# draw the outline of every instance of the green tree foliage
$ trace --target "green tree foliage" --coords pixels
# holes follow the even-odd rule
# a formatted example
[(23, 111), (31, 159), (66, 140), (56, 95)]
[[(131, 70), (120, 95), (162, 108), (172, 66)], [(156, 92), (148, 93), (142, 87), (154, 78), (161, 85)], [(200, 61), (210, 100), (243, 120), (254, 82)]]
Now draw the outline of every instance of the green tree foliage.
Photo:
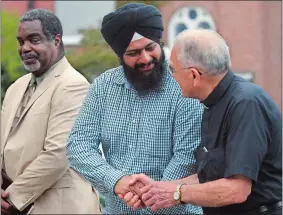
[(10, 12), (5, 11), (1, 11), (1, 17), (2, 21), (1, 26), (1, 98), (3, 99), (4, 94), (6, 91), (9, 85), (25, 73), (21, 66), (21, 61), (17, 51), (18, 45), (16, 38), (19, 18), (17, 15)]
[[(101, 34), (99, 29), (85, 29), (80, 32), (83, 36), (82, 43), (79, 48), (72, 48), (67, 51), (66, 55), (70, 63), (90, 81), (91, 81), (100, 74), (108, 69), (118, 66), (119, 62), (117, 56), (105, 41)], [(158, 8), (163, 1), (116, 1), (116, 8), (118, 8), (125, 4), (132, 2), (150, 4), (155, 6)]]
[(66, 55), (70, 63), (75, 68), (80, 72), (90, 81), (108, 69), (118, 66), (119, 62), (117, 56), (105, 41), (101, 34), (99, 29), (87, 29), (80, 32), (83, 36), (83, 38), (79, 48), (73, 48), (67, 51)]

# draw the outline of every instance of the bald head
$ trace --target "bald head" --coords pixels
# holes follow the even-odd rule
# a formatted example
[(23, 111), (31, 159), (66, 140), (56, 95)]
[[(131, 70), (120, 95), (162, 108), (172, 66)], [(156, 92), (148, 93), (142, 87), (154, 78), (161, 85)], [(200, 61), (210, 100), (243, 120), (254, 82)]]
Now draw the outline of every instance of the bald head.
[(176, 54), (179, 62), (185, 67), (192, 67), (192, 66), (200, 68), (209, 75), (213, 76), (214, 75), (221, 74), (225, 72), (231, 68), (231, 63), (230, 59), (229, 48), (224, 40), (217, 32), (209, 30), (186, 30), (179, 34), (176, 40), (173, 48), (172, 53)]

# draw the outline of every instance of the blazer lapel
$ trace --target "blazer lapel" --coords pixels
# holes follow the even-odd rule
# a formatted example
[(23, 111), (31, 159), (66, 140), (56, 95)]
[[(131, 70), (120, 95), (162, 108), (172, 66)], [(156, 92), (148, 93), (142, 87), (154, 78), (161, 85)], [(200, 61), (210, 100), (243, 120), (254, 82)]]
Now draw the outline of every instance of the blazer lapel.
[(52, 71), (45, 77), (33, 94), (24, 110), (19, 119), (15, 127), (18, 125), (26, 113), (37, 99), (53, 84), (58, 80), (58, 78), (65, 70), (69, 65), (69, 64), (66, 58), (64, 57)]
[[(8, 102), (9, 111), (7, 113), (7, 107), (3, 107), (5, 108), (5, 114), (8, 114), (6, 120), (7, 121), (0, 125), (3, 126), (4, 126), (3, 124), (5, 124), (5, 126), (3, 137), (1, 145), (1, 152), (3, 151), (5, 144), (6, 146), (7, 139), (11, 130), (12, 125), (17, 111), (22, 99), (25, 92), (27, 88), (31, 78), (31, 74), (27, 75), (26, 75), (22, 81), (16, 88), (13, 93), (13, 95), (10, 95), (9, 101)], [(12, 96), (14, 98), (10, 99)]]

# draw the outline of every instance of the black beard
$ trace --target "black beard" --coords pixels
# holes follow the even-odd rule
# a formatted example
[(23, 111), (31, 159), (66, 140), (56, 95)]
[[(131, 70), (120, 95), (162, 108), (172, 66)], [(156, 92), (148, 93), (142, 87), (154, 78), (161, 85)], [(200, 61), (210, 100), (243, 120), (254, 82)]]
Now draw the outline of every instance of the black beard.
[[(160, 59), (153, 58), (148, 64), (136, 64), (134, 68), (132, 68), (127, 65), (126, 65), (124, 61), (121, 61), (121, 65), (123, 66), (125, 76), (139, 94), (148, 94), (150, 91), (158, 89), (163, 78), (164, 68), (165, 57), (163, 49), (162, 50), (162, 51)], [(145, 75), (144, 73), (139, 71), (139, 67), (140, 68), (153, 64), (152, 63), (155, 65), (150, 74)]]

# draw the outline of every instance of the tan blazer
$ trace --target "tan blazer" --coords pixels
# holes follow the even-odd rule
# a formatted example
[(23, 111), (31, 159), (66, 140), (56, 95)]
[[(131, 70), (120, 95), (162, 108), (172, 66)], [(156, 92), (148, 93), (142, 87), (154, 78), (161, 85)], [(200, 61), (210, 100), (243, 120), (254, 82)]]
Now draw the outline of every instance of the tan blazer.
[(20, 210), (25, 209), (30, 203), (34, 202), (34, 208), (31, 214), (70, 214), (87, 213), (96, 214), (100, 213), (100, 210), (98, 198), (90, 183), (81, 177), (73, 170), (68, 168), (68, 162), (65, 150), (66, 141), (71, 128), (89, 88), (89, 84), (85, 78), (72, 67), (64, 57), (52, 71), (50, 71), (37, 88), (26, 107), (14, 129), (10, 132), (14, 117), (20, 102), (31, 78), (31, 74), (27, 74), (16, 81), (7, 91), (3, 104), (1, 114), (1, 160), (8, 175), (13, 181), (12, 185), (7, 188), (10, 193), (10, 199), (15, 206)]

